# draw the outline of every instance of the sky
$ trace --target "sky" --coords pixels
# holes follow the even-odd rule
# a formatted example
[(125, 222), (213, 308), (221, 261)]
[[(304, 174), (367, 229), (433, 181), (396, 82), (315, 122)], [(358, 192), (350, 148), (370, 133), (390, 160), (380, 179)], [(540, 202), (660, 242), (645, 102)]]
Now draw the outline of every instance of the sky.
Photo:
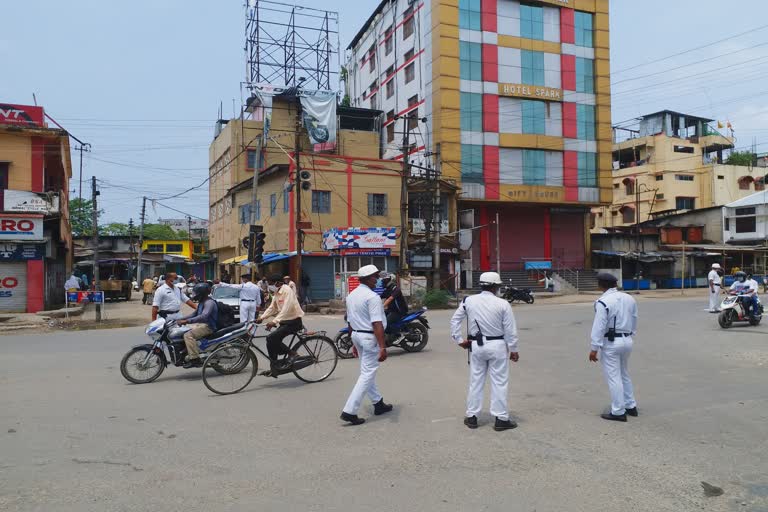
[[(91, 144), (92, 150), (83, 157), (84, 196), (90, 196), (90, 176), (99, 178), (105, 222), (138, 222), (142, 196), (159, 197), (176, 193), (203, 182), (208, 174), (208, 150), (221, 103), (226, 118), (239, 108), (241, 82), (245, 78), (243, 0), (135, 0), (131, 2), (107, 2), (100, 0), (41, 1), (3, 0), (3, 19), (16, 21), (4, 24), (0, 36), (0, 102), (33, 104), (33, 92), (39, 105), (76, 137)], [(612, 115), (614, 124), (665, 108), (733, 123), (738, 148), (748, 149), (755, 142), (758, 153), (768, 151), (768, 25), (763, 0), (733, 0), (727, 4), (713, 0), (611, 0)], [(324, 0), (323, 8), (339, 12), (342, 52), (380, 0)], [(170, 208), (207, 219), (208, 203), (207, 185), (196, 190), (148, 208), (147, 220), (184, 216)], [(72, 152), (74, 198), (78, 195), (79, 152)], [(313, 0), (297, 0), (298, 5), (318, 7)]]

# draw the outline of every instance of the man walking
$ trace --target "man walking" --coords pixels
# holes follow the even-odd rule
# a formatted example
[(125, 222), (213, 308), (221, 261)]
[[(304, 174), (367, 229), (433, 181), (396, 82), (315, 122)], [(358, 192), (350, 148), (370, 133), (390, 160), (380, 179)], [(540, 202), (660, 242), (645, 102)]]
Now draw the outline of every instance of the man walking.
[[(470, 351), (470, 375), (466, 415), (463, 423), (472, 430), (478, 427), (477, 415), (481, 411), (486, 377), (490, 373), (491, 385), (491, 398), (490, 413), (496, 417), (494, 430), (501, 431), (517, 428), (517, 424), (509, 419), (507, 400), (509, 376), (509, 360), (515, 362), (519, 361), (517, 328), (511, 306), (508, 302), (496, 295), (502, 282), (500, 275), (495, 272), (485, 272), (480, 277), (481, 293), (465, 298), (451, 319), (451, 334), (454, 341), (460, 346)], [(462, 323), (467, 319), (467, 338), (462, 337)]]
[(251, 322), (255, 320), (257, 310), (261, 304), (261, 288), (252, 282), (249, 275), (243, 274), (241, 277), (241, 285), (235, 285), (221, 282), (218, 286), (236, 289), (240, 290), (239, 296), (240, 300), (239, 310), (240, 312), (240, 322), (246, 321)]
[(719, 299), (721, 291), (722, 280), (720, 275), (721, 267), (718, 263), (713, 263), (708, 275), (709, 295), (709, 309), (710, 313), (716, 313), (720, 311), (719, 306)]
[(151, 303), (152, 299), (152, 294), (154, 290), (155, 284), (155, 280), (147, 276), (142, 283), (142, 288), (143, 294), (142, 303), (146, 305), (146, 304)]
[(194, 309), (197, 307), (174, 283), (177, 278), (177, 274), (173, 272), (165, 273), (165, 282), (157, 288), (152, 304), (152, 312), (151, 317), (153, 322), (159, 316), (168, 320), (172, 319), (175, 320), (182, 318), (180, 311), (182, 303), (186, 303), (190, 307)]
[(637, 304), (631, 296), (616, 289), (617, 279), (609, 273), (599, 273), (597, 277), (599, 287), (604, 293), (595, 304), (595, 316), (591, 333), (591, 350), (589, 354), (589, 361), (598, 362), (598, 352), (602, 352), (601, 357), (602, 369), (609, 389), (611, 400), (611, 413), (600, 414), (604, 420), (627, 422), (627, 415), (638, 416), (638, 411), (628, 370), (628, 362), (633, 346), (633, 337), (636, 333), (638, 313)]
[(365, 423), (365, 419), (358, 417), (357, 413), (365, 394), (374, 405), (374, 415), (380, 415), (389, 412), (394, 408), (391, 404), (386, 404), (376, 385), (375, 379), (379, 364), (387, 359), (387, 355), (384, 332), (387, 322), (381, 299), (373, 290), (379, 277), (379, 269), (374, 265), (365, 265), (358, 270), (359, 286), (346, 298), (347, 321), (351, 331), (351, 338), (354, 344), (353, 351), (360, 360), (360, 375), (343, 409), (340, 419), (354, 425)]

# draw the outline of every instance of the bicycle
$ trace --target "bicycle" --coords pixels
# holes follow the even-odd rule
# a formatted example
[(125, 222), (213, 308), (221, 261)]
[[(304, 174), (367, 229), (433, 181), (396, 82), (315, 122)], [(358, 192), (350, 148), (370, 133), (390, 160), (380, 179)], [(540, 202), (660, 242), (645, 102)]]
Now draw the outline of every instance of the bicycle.
[[(203, 383), (211, 392), (221, 395), (235, 394), (246, 388), (258, 373), (258, 363), (257, 352), (270, 361), (272, 367), (280, 368), (276, 375), (269, 372), (262, 372), (261, 376), (274, 376), (291, 373), (304, 382), (311, 383), (320, 382), (326, 379), (334, 372), (338, 362), (338, 353), (332, 340), (326, 336), (324, 331), (316, 331), (310, 332), (303, 330), (293, 334), (288, 345), (289, 353), (275, 360), (255, 344), (253, 340), (266, 339), (267, 335), (257, 336), (258, 324), (252, 323), (248, 326), (247, 336), (223, 344), (211, 353), (205, 360), (202, 370)], [(235, 367), (242, 368), (240, 372), (224, 374), (215, 368), (228, 368)], [(298, 354), (291, 365), (286, 364), (290, 353)]]

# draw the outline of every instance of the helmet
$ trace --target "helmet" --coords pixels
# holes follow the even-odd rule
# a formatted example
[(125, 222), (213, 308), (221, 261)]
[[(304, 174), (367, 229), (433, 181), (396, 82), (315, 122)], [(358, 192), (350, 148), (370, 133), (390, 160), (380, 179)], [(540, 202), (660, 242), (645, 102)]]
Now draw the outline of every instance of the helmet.
[(500, 275), (495, 272), (485, 272), (480, 275), (479, 283), (481, 286), (488, 285), (501, 285), (502, 281)]
[(198, 299), (207, 297), (211, 292), (210, 286), (206, 283), (197, 283), (193, 288), (193, 294), (194, 298)]
[(374, 265), (365, 265), (358, 270), (357, 276), (360, 278), (364, 278), (369, 277), (380, 272), (378, 268)]
[(734, 274), (735, 279), (741, 282), (745, 282), (747, 278), (747, 277), (746, 273), (742, 271), (739, 271)]
[(722, 268), (719, 263), (713, 263), (711, 267), (713, 269), (718, 270)]

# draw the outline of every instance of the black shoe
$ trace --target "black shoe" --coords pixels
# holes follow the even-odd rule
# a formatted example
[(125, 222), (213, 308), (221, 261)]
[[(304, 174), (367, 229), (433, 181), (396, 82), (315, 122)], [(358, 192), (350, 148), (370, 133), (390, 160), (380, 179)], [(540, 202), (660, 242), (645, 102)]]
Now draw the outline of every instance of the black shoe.
[(601, 414), (601, 418), (606, 420), (622, 422), (627, 422), (627, 416), (626, 414), (620, 415), (614, 415), (611, 413), (607, 413), (605, 414)]
[(199, 368), (203, 366), (203, 364), (200, 358), (194, 358), (187, 360), (183, 366), (183, 368), (187, 369), (194, 368)]
[(364, 423), (366, 419), (360, 418), (356, 415), (349, 414), (343, 411), (340, 416), (341, 420), (348, 422), (352, 425), (359, 425)]
[(465, 417), (464, 422), (464, 423), (467, 427), (471, 429), (475, 429), (478, 428), (478, 423), (476, 415), (471, 417)]
[(383, 397), (380, 401), (374, 404), (374, 415), (380, 415), (384, 414), (393, 410), (393, 405), (384, 403)]
[(637, 407), (633, 407), (635, 408), (627, 408), (626, 410), (626, 414), (633, 417), (638, 417), (639, 413), (638, 412)]
[(517, 426), (516, 422), (512, 421), (508, 419), (506, 420), (502, 420), (497, 417), (495, 421), (494, 430), (497, 431), (502, 431), (516, 428)]

